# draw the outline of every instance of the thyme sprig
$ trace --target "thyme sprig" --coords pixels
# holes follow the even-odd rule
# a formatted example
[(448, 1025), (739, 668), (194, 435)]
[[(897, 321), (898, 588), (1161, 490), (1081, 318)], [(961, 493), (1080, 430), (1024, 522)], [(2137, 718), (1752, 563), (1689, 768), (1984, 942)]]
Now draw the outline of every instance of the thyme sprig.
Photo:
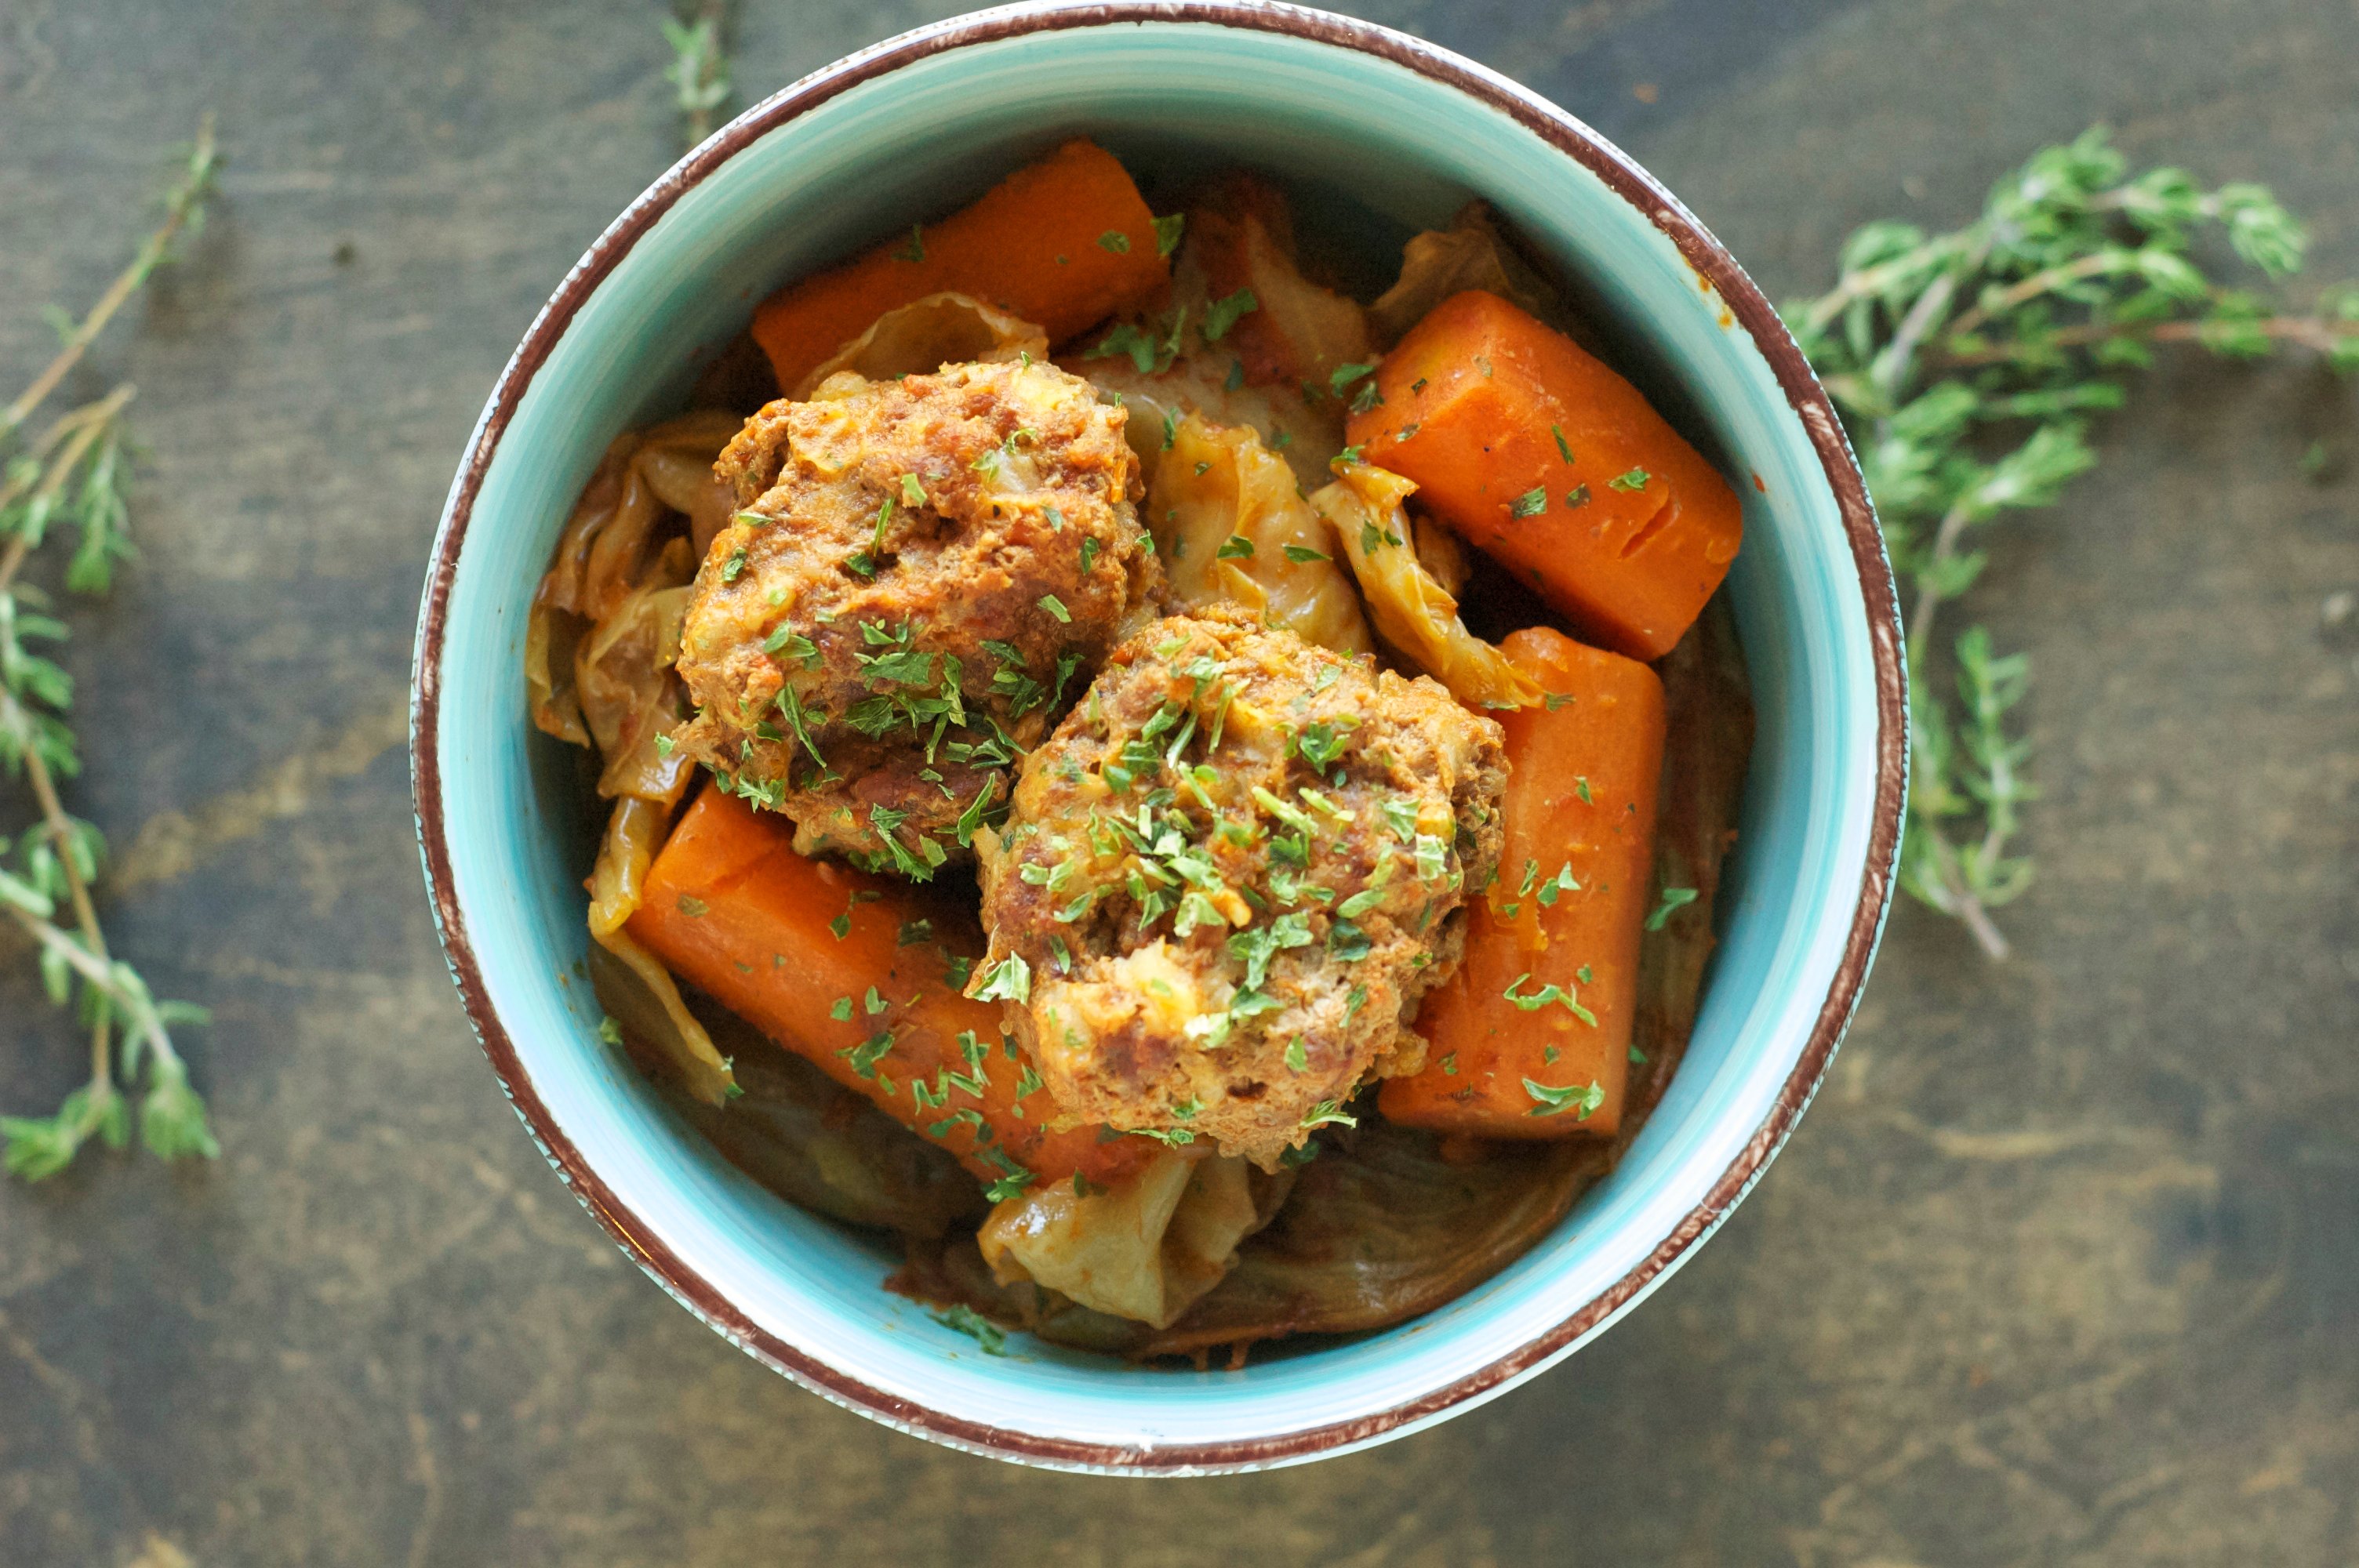
[(207, 1117), (170, 1035), (171, 1026), (203, 1022), (202, 1009), (156, 999), (136, 968), (110, 954), (91, 892), (105, 860), (105, 842), (95, 827), (66, 811), (57, 782), (78, 774), (82, 762), (69, 721), (73, 689), (67, 672), (31, 645), (61, 642), (69, 629), (52, 615), (48, 597), (20, 578), (27, 562), (60, 524), (77, 535), (63, 578), (68, 591), (96, 596), (110, 589), (114, 564), (130, 557), (125, 489), (130, 467), (123, 416), (136, 392), (128, 384), (59, 417), (28, 442), (18, 434), (123, 306), (200, 226), (219, 164), (212, 122), (208, 115), (165, 202), (164, 217), (88, 314), (61, 323), (60, 351), (0, 416), (0, 769), (27, 782), (39, 819), (12, 840), (0, 837), (0, 913), (33, 940), (46, 991), (59, 1006), (74, 1004), (90, 1033), (91, 1076), (49, 1119), (0, 1118), (0, 1166), (29, 1180), (61, 1171), (92, 1136), (124, 1148), (130, 1135), (129, 1087), (146, 1079), (137, 1119), (145, 1146), (163, 1158), (219, 1153)]
[(684, 149), (692, 149), (712, 133), (717, 114), (729, 101), (732, 92), (727, 54), (728, 0), (696, 0), (678, 16), (664, 17), (663, 31), (675, 57), (664, 75), (675, 87)]
[(2309, 314), (2288, 313), (2261, 295), (2217, 281), (2195, 249), (2205, 234), (2223, 234), (2234, 254), (2276, 283), (2299, 269), (2308, 236), (2265, 187), (2239, 182), (2206, 190), (2180, 168), (2132, 173), (2101, 126), (2063, 146), (2046, 148), (1995, 186), (1976, 221), (1944, 234), (1890, 221), (1863, 226), (1843, 245), (1836, 287), (1783, 312), (1851, 430), (1904, 589), (1913, 738), (1911, 800), (1901, 860), (1901, 885), (1924, 903), (1962, 921), (1994, 959), (2009, 949), (1991, 914), (2030, 885), (2032, 860), (2012, 850), (2024, 806), (2038, 796), (2028, 772), (2029, 744), (2007, 727), (2030, 676), (2025, 654), (1996, 655), (1984, 629), (1969, 628), (1949, 649), (1957, 697), (1945, 697), (1933, 676), (1939, 612), (1973, 586), (1988, 559), (1977, 531), (2008, 511), (2048, 507), (2098, 459), (2088, 439), (2088, 416), (2123, 404), (2122, 373), (2149, 365), (2158, 348), (2189, 342), (2229, 357), (2256, 359), (2286, 346), (2319, 352), (2338, 371), (2359, 370), (2359, 287), (2327, 290)]

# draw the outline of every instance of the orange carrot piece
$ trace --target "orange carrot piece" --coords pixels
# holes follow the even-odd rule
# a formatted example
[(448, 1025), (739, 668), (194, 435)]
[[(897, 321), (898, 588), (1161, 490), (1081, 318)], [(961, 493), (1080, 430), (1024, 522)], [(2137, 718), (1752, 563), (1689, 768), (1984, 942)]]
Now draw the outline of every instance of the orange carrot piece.
[(1463, 965), (1426, 1003), (1417, 1026), (1430, 1044), (1427, 1066), (1416, 1075), (1386, 1081), (1378, 1106), (1389, 1119), (1421, 1128), (1504, 1140), (1614, 1134), (1624, 1112), (1642, 924), (1649, 913), (1657, 794), (1666, 734), (1663, 687), (1648, 666), (1537, 627), (1512, 634), (1502, 645), (1514, 664), (1552, 695), (1552, 703), (1500, 713), (1510, 767), (1499, 878), (1473, 906)]
[(1017, 170), (968, 207), (838, 267), (812, 276), (770, 297), (756, 312), (751, 333), (773, 363), (781, 391), (791, 395), (804, 376), (886, 311), (945, 290), (969, 294), (1044, 329), (1053, 344), (1102, 320), (1149, 302), (1169, 285), (1169, 265), (1160, 253), (1153, 216), (1123, 165), (1093, 142), (1078, 139)]
[(1027, 1174), (1043, 1183), (1082, 1174), (1105, 1184), (1147, 1161), (1155, 1148), (1138, 1138), (1101, 1142), (1098, 1128), (1049, 1131), (1056, 1105), (1003, 1035), (1001, 1008), (960, 995), (964, 968), (953, 960), (981, 955), (984, 944), (970, 913), (906, 884), (796, 853), (789, 824), (708, 787), (690, 806), (647, 872), (645, 896), (627, 930), (675, 973), (923, 1136), (953, 1152), (977, 1175), (1006, 1184)]
[(1440, 303), (1385, 357), (1375, 375), (1380, 401), (1356, 400), (1348, 438), (1368, 461), (1418, 481), (1421, 501), (1456, 531), (1505, 565), (1590, 637), (1632, 657), (1652, 661), (1675, 646), (1724, 577), (1742, 542), (1742, 508), (1732, 487), (1619, 375), (1563, 335), (1495, 295), (1470, 289)]

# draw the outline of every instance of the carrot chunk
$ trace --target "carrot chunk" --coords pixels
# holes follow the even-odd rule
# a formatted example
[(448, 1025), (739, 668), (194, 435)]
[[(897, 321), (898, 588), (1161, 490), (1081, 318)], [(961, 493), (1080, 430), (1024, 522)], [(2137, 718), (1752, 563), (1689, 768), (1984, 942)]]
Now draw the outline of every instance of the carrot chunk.
[(1376, 398), (1355, 398), (1348, 438), (1366, 460), (1417, 481), (1422, 501), (1458, 533), (1499, 560), (1592, 639), (1637, 659), (1654, 660), (1674, 647), (1724, 577), (1742, 540), (1742, 507), (1730, 485), (1619, 375), (1563, 335), (1493, 294), (1471, 289), (1436, 305), (1384, 359), (1375, 373)]
[(1024, 1185), (1082, 1175), (1105, 1184), (1147, 1162), (1155, 1147), (1136, 1138), (1103, 1141), (1098, 1128), (1050, 1131), (1056, 1106), (1001, 1030), (1001, 1008), (961, 995), (966, 966), (984, 946), (971, 914), (910, 886), (795, 852), (786, 819), (761, 814), (715, 789), (706, 789), (690, 807), (647, 873), (645, 897), (626, 929), (676, 974), (923, 1136), (948, 1149), (1006, 1196)]
[(1043, 328), (1052, 342), (1062, 341), (1110, 316), (1145, 305), (1168, 286), (1169, 275), (1152, 214), (1122, 164), (1097, 145), (1079, 138), (1013, 174), (969, 206), (935, 224), (924, 225), (841, 266), (812, 276), (770, 297), (756, 312), (751, 333), (771, 360), (781, 391), (792, 396), (807, 374), (889, 310), (944, 290), (967, 294)]
[(1417, 1026), (1430, 1044), (1426, 1068), (1386, 1082), (1377, 1103), (1389, 1119), (1435, 1130), (1510, 1140), (1614, 1133), (1624, 1108), (1642, 924), (1648, 914), (1657, 795), (1666, 734), (1662, 686), (1648, 666), (1538, 628), (1515, 633), (1502, 645), (1514, 665), (1551, 695), (1542, 705), (1498, 713), (1511, 770), (1504, 811), (1506, 838), (1498, 879), (1473, 906), (1462, 967), (1427, 1000)]

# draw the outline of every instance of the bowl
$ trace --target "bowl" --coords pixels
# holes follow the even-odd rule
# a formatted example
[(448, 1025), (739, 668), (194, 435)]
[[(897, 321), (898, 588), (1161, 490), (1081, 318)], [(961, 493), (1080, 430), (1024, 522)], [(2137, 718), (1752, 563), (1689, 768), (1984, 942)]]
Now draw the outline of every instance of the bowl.
[[(850, 1410), (950, 1445), (1043, 1466), (1131, 1473), (1199, 1473), (1288, 1465), (1398, 1437), (1495, 1396), (1570, 1355), (1661, 1284), (1757, 1181), (1819, 1083), (1854, 1006), (1887, 910), (1906, 777), (1903, 655), (1892, 581), (1868, 498), (1833, 411), (1768, 303), (1719, 243), (1645, 170), (1569, 114), (1491, 71), (1397, 32), (1315, 11), (1264, 4), (1020, 5), (907, 33), (812, 74), (745, 113), (655, 183), (616, 220), (560, 285), (498, 381), (449, 494), (422, 604), (412, 719), (416, 802), (426, 872), (450, 967), (500, 1082), (553, 1166), (625, 1250), (678, 1301), (756, 1359)], [(1713, 961), (1690, 1054), (1623, 1162), (1547, 1239), (1488, 1282), (1408, 1325), (1215, 1371), (1147, 1369), (1017, 1337), (997, 1357), (883, 1288), (893, 1250), (771, 1197), (688, 1130), (598, 1033), (601, 1012), (583, 979), (583, 848), (561, 758), (528, 725), (519, 662), (527, 603), (572, 502), (612, 436), (679, 407), (701, 360), (732, 339), (769, 289), (979, 191), (1009, 168), (1075, 134), (1091, 134), (1150, 178), (1247, 162), (1310, 191), (1302, 223), (1363, 224), (1378, 244), (1444, 222), (1471, 193), (1484, 196), (1561, 269), (1621, 368), (1732, 477), (1745, 499), (1745, 544), (1726, 585), (1750, 663), (1760, 723)]]

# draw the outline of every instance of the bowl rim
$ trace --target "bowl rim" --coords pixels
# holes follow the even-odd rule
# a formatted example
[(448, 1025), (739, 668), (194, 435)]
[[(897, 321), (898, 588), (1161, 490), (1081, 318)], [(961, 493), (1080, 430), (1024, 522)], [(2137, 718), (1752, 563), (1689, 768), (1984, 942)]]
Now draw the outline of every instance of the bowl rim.
[[(1376, 24), (1269, 0), (1037, 0), (960, 16), (890, 38), (809, 74), (745, 111), (634, 199), (566, 275), (505, 367), (470, 438), (437, 531), (417, 633), (410, 719), (414, 816), (438, 932), (466, 1013), (510, 1101), (551, 1164), (614, 1240), (682, 1305), (758, 1361), (836, 1404), (945, 1445), (1039, 1466), (1136, 1474), (1208, 1473), (1267, 1467), (1363, 1445), (1501, 1392), (1596, 1330), (1655, 1286), (1732, 1212), (1775, 1156), (1817, 1089), (1854, 1011), (1891, 903), (1908, 765), (1905, 655), (1895, 583), (1864, 481), (1832, 406), (1773, 307), (1727, 250), (1679, 200), (1619, 148), (1561, 107), (1495, 72), (1440, 47)], [(1055, 1437), (955, 1417), (870, 1386), (763, 1328), (644, 1226), (550, 1117), (493, 1005), (459, 903), (444, 816), (439, 746), (443, 647), (450, 598), (473, 505), (497, 448), (528, 387), (582, 307), (638, 241), (681, 197), (743, 149), (833, 98), (906, 66), (951, 50), (1046, 32), (1149, 22), (1195, 24), (1275, 34), (1376, 56), (1503, 114), (1582, 166), (1651, 222), (1710, 284), (1764, 358), (1801, 423), (1833, 492), (1862, 587), (1876, 691), (1876, 781), (1865, 865), (1841, 958), (1806, 1044), (1762, 1122), (1702, 1199), (1636, 1268), (1551, 1327), (1442, 1389), (1350, 1421), (1268, 1435), (1171, 1445), (1118, 1444)]]

